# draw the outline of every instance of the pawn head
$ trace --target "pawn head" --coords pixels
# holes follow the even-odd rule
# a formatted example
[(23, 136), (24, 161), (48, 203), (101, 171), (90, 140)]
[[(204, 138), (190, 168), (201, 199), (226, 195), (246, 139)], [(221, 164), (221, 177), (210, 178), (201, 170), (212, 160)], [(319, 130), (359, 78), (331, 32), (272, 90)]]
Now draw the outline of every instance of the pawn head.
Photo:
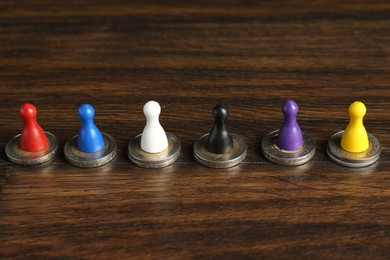
[(366, 107), (362, 102), (356, 101), (349, 106), (349, 114), (351, 118), (363, 118), (366, 113)]
[(89, 104), (84, 104), (79, 107), (78, 112), (79, 117), (82, 121), (85, 120), (89, 119), (94, 117), (95, 112), (93, 107)]
[(22, 105), (20, 109), (20, 113), (21, 117), (25, 120), (31, 120), (36, 118), (37, 114), (37, 110), (35, 106), (29, 103), (26, 103)]
[(154, 101), (149, 101), (144, 105), (143, 110), (143, 112), (146, 118), (149, 118), (158, 117), (161, 111), (161, 108), (158, 102)]
[(286, 100), (285, 102), (284, 100), (282, 107), (282, 111), (285, 117), (289, 117), (296, 116), (298, 112), (298, 106), (295, 101), (291, 100)]
[(228, 113), (228, 111), (226, 107), (222, 105), (216, 105), (213, 109), (213, 115), (216, 122), (223, 122), (227, 119)]

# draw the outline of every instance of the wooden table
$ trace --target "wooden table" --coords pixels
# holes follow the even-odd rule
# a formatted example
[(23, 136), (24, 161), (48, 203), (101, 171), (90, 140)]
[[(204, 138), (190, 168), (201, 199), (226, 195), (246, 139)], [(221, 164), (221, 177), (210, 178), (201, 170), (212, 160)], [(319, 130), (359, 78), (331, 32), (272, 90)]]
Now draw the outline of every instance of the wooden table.
[[(342, 3), (335, 0), (301, 1), (202, 1), (198, 3), (182, 1), (111, 1), (38, 1), (3, 1), (0, 5), (0, 104), (0, 257), (14, 259), (58, 258), (62, 259), (193, 258), (271, 258), (386, 259), (390, 252), (390, 120), (390, 5), (388, 1), (367, 1)], [(325, 149), (328, 138), (337, 131), (344, 129), (348, 122), (348, 106), (355, 100), (363, 101), (368, 106), (364, 126), (382, 142), (383, 152), (377, 165), (362, 169), (352, 169), (336, 165), (326, 155)], [(132, 165), (127, 158), (127, 143), (141, 131), (146, 123), (141, 108), (149, 100), (157, 100), (162, 106), (161, 122), (166, 131), (174, 133), (182, 142), (182, 154), (174, 165), (158, 170), (147, 170)], [(285, 167), (272, 164), (261, 156), (259, 147), (261, 140), (268, 132), (278, 128), (282, 121), (281, 105), (284, 99), (294, 99), (300, 107), (298, 120), (302, 130), (314, 137), (317, 146), (316, 155), (310, 163), (299, 167)], [(248, 145), (248, 155), (240, 166), (225, 170), (209, 169), (198, 164), (192, 156), (192, 146), (198, 137), (210, 131), (213, 124), (211, 108), (219, 102), (229, 107), (229, 130), (244, 137)], [(83, 103), (91, 103), (96, 109), (95, 123), (101, 130), (114, 136), (118, 144), (118, 155), (114, 163), (95, 169), (79, 169), (67, 163), (62, 152), (63, 144), (78, 132), (80, 125), (76, 109)], [(43, 167), (23, 167), (12, 164), (5, 158), (5, 144), (23, 128), (18, 109), (27, 101), (38, 107), (38, 120), (44, 129), (55, 134), (60, 142), (60, 152), (50, 165)]]

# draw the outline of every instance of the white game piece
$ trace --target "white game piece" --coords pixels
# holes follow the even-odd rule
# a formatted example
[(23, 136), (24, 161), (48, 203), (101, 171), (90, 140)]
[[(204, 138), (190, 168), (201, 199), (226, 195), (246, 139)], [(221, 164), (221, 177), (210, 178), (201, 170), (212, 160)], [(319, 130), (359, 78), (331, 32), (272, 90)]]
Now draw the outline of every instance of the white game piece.
[(142, 134), (141, 141), (141, 149), (146, 152), (151, 153), (158, 153), (163, 151), (168, 148), (168, 141), (167, 136), (164, 130), (159, 121), (159, 117), (161, 110), (160, 105), (155, 101), (150, 101), (145, 104), (143, 108), (143, 112), (146, 118), (147, 122)]
[(159, 122), (159, 115), (161, 111), (160, 105), (154, 101), (149, 101), (144, 106), (143, 111), (146, 118), (147, 122), (142, 134), (138, 135), (129, 142), (128, 147), (128, 158), (137, 166), (145, 168), (161, 168), (172, 164), (179, 158), (181, 149), (181, 144), (178, 138), (171, 133), (165, 132)]

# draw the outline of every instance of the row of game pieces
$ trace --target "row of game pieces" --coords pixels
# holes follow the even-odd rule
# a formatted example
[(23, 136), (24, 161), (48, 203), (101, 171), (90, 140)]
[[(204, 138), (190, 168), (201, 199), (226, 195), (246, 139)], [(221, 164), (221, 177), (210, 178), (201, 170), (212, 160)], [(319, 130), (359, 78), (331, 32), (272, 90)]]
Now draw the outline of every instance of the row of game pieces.
[[(165, 132), (159, 121), (161, 106), (155, 101), (148, 101), (142, 109), (147, 121), (143, 132), (134, 138), (128, 145), (128, 157), (136, 165), (146, 168), (161, 168), (174, 163), (180, 154), (181, 146), (180, 142), (175, 135)], [(328, 140), (327, 153), (330, 158), (337, 163), (349, 167), (362, 167), (370, 165), (378, 160), (381, 150), (380, 142), (372, 135), (367, 133), (363, 123), (363, 118), (366, 112), (366, 106), (361, 102), (354, 102), (349, 106), (350, 121), (345, 130), (336, 133)], [(297, 122), (298, 105), (292, 100), (286, 100), (282, 106), (284, 120), (279, 130), (275, 130), (264, 137), (261, 144), (261, 150), (265, 158), (274, 163), (289, 166), (301, 165), (312, 159), (315, 153), (315, 143), (310, 136), (302, 132)], [(210, 133), (204, 135), (198, 139), (194, 145), (194, 156), (200, 164), (213, 168), (226, 168), (235, 166), (244, 160), (247, 150), (247, 145), (242, 137), (229, 131), (227, 125), (228, 109), (222, 105), (218, 105), (213, 108), (214, 125)], [(109, 163), (116, 155), (116, 143), (114, 138), (106, 133), (100, 132), (94, 123), (94, 108), (88, 104), (84, 104), (77, 110), (81, 123), (79, 133), (67, 142), (64, 147), (65, 158), (72, 164), (81, 167), (96, 167)], [(7, 157), (14, 163), (24, 165), (32, 165), (44, 163), (53, 158), (58, 148), (58, 143), (56, 138), (53, 134), (43, 131), (37, 122), (37, 109), (31, 104), (26, 103), (19, 109), (24, 122), (23, 132), (10, 140), (5, 149)]]

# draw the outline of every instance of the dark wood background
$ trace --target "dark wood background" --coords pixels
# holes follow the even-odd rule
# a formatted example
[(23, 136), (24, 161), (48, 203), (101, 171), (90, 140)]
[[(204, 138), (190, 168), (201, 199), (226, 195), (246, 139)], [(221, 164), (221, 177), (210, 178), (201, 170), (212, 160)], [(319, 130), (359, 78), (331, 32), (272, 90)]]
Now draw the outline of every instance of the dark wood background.
[[(6, 0), (0, 3), (0, 258), (22, 259), (27, 258), (155, 258), (305, 258), (386, 259), (390, 252), (390, 117), (390, 3), (386, 1), (344, 1), (332, 0), (298, 1), (186, 1), (17, 1)], [(367, 107), (365, 127), (381, 141), (384, 151), (377, 165), (363, 169), (351, 169), (336, 165), (326, 157), (325, 148), (328, 137), (348, 124), (348, 105), (356, 100), (363, 101)], [(162, 106), (161, 122), (166, 131), (174, 133), (182, 142), (182, 154), (175, 164), (164, 169), (152, 170), (137, 168), (128, 161), (126, 151), (128, 142), (143, 130), (145, 122), (141, 107), (149, 100), (157, 100)], [(300, 108), (298, 119), (303, 131), (313, 136), (317, 145), (316, 157), (306, 165), (290, 168), (271, 164), (260, 155), (259, 144), (266, 133), (279, 127), (282, 121), (281, 104), (287, 98), (296, 100)], [(211, 108), (220, 102), (230, 108), (229, 126), (232, 132), (242, 135), (248, 143), (248, 156), (240, 166), (225, 170), (208, 169), (198, 164), (192, 156), (192, 144), (212, 127)], [(83, 102), (95, 106), (97, 127), (118, 139), (118, 155), (115, 162), (97, 169), (80, 169), (67, 164), (62, 153), (63, 144), (79, 130), (77, 109)], [(6, 158), (4, 148), (9, 139), (21, 132), (20, 105), (30, 101), (38, 107), (38, 119), (43, 128), (58, 136), (61, 151), (52, 163), (45, 167), (23, 167), (11, 164)]]

